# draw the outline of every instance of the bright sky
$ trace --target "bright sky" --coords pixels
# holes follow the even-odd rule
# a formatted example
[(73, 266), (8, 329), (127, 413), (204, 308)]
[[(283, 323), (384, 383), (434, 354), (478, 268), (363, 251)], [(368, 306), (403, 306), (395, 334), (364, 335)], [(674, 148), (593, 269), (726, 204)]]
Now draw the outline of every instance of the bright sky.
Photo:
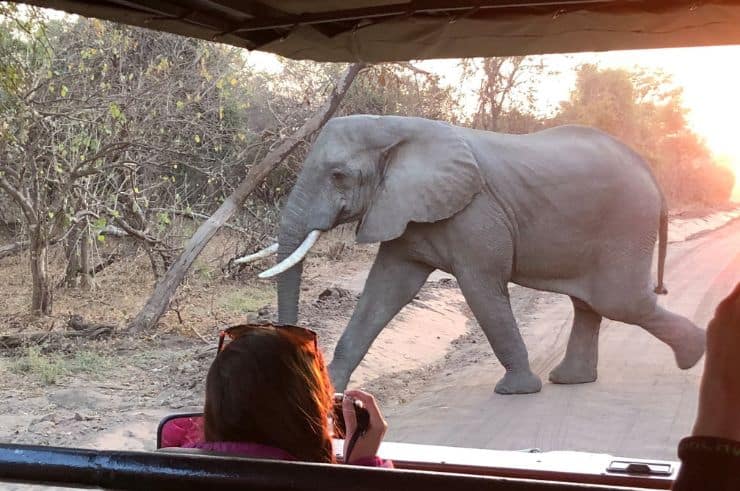
[[(547, 55), (544, 63), (562, 73), (542, 81), (539, 90), (539, 102), (543, 110), (556, 107), (560, 101), (567, 98), (575, 80), (573, 69), (577, 65), (588, 62), (608, 67), (659, 69), (672, 75), (676, 84), (684, 88), (684, 102), (689, 111), (688, 119), (695, 131), (703, 137), (718, 159), (728, 162), (737, 177), (733, 195), (736, 200), (740, 200), (740, 80), (740, 46), (685, 48), (654, 50), (619, 51), (601, 53), (583, 53), (568, 55)], [(458, 60), (429, 60), (415, 63), (419, 67), (441, 75), (445, 83), (460, 88)], [(276, 56), (252, 51), (248, 57), (253, 66), (275, 73), (280, 72), (280, 63)], [(475, 87), (462, 87), (472, 93)]]

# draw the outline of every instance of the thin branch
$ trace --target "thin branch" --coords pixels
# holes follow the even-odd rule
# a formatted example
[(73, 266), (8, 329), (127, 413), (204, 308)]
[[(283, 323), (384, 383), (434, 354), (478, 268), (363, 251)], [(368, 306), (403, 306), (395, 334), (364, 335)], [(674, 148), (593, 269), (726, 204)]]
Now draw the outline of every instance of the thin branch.
[[(156, 238), (155, 238), (148, 235), (144, 232), (136, 229), (129, 224), (124, 219), (119, 216), (114, 218), (117, 224), (127, 233), (131, 236), (140, 240), (152, 246), (161, 244)], [(114, 211), (114, 210), (108, 209), (108, 213), (114, 216), (117, 214)]]
[(0, 174), (0, 186), (21, 208), (29, 223), (29, 224), (33, 225), (37, 223), (37, 219), (35, 211), (32, 204), (28, 198), (24, 196), (21, 192), (12, 186), (7, 180), (4, 175)]

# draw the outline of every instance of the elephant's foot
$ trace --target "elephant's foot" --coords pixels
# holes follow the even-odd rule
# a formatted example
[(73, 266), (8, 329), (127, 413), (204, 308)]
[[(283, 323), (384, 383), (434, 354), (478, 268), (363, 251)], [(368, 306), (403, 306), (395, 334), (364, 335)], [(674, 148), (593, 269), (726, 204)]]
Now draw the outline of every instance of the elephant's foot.
[(550, 372), (549, 377), (550, 382), (557, 384), (578, 384), (594, 382), (597, 378), (597, 367), (595, 362), (591, 360), (578, 360), (574, 361), (566, 358), (554, 369)]
[(706, 343), (706, 335), (705, 331), (695, 326), (691, 326), (685, 330), (681, 339), (673, 344), (673, 349), (677, 365), (681, 369), (688, 369), (696, 365), (703, 355), (705, 351)]
[(507, 371), (505, 375), (496, 385), (495, 392), (501, 394), (526, 394), (539, 392), (542, 386), (542, 382), (538, 376), (528, 370), (524, 371), (511, 372)]

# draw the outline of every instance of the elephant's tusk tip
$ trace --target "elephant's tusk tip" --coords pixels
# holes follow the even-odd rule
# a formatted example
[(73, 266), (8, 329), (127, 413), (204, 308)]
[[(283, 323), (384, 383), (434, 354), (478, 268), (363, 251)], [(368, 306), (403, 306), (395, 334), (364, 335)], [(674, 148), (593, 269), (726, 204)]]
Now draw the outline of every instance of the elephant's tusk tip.
[(271, 268), (259, 274), (257, 278), (266, 279), (283, 273), (302, 261), (308, 252), (313, 246), (319, 238), (321, 234), (321, 230), (312, 230), (307, 236), (298, 248), (293, 251), (289, 256)]
[(267, 257), (278, 252), (279, 245), (275, 243), (255, 253), (238, 258), (233, 261), (233, 265), (247, 264)]

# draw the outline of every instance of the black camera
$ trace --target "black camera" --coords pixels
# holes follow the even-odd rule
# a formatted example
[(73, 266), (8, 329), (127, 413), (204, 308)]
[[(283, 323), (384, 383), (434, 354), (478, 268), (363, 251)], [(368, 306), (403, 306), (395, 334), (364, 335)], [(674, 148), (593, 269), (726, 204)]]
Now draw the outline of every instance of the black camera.
[[(334, 424), (334, 436), (337, 438), (344, 438), (346, 434), (346, 426), (343, 413), (343, 400), (344, 394), (338, 393), (334, 395), (333, 426)], [(360, 401), (354, 400), (354, 406), (357, 423), (357, 433), (361, 435), (368, 431), (370, 420), (368, 411), (363, 407)]]

